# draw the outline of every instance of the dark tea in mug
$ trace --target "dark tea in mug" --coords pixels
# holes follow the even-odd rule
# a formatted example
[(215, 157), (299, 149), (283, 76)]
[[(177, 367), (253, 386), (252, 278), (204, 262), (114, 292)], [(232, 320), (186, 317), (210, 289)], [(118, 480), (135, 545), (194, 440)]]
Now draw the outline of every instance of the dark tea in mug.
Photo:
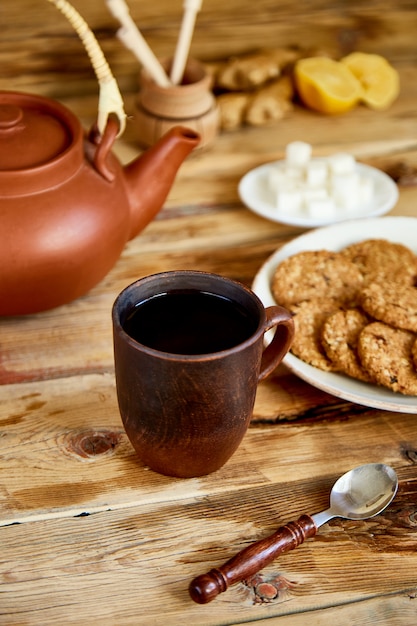
[(195, 289), (179, 289), (155, 295), (139, 303), (130, 310), (122, 327), (128, 335), (141, 344), (162, 352), (187, 355), (213, 353), (229, 349), (244, 342), (255, 332), (259, 322), (258, 316), (251, 313), (248, 308), (225, 296)]
[[(187, 478), (206, 475), (222, 467), (237, 449), (250, 423), (258, 384), (275, 369), (289, 349), (293, 337), (294, 325), (291, 312), (278, 306), (265, 307), (256, 294), (242, 284), (219, 275), (189, 270), (179, 270), (146, 276), (126, 287), (117, 297), (112, 309), (116, 384), (119, 408), (126, 434), (144, 465), (164, 475)], [(265, 347), (265, 334), (271, 329), (275, 330), (272, 341)]]

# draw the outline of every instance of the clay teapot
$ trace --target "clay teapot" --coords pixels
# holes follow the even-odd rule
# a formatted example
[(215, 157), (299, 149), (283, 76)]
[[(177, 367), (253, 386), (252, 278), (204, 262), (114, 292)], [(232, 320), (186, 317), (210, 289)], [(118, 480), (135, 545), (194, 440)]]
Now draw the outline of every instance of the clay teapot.
[(174, 127), (146, 152), (123, 168), (111, 151), (115, 139), (123, 133), (126, 120), (121, 94), (97, 40), (85, 20), (67, 0), (49, 0), (67, 19), (79, 36), (87, 52), (99, 83), (99, 96), (97, 122), (87, 135), (75, 115), (60, 103), (45, 97), (15, 92), (0, 92), (0, 315), (18, 315), (39, 312), (67, 303), (86, 293), (104, 277), (117, 261), (125, 245), (149, 223), (163, 205), (181, 163), (201, 139), (198, 133), (181, 126)]
[(109, 116), (103, 133), (97, 133), (95, 126), (87, 136), (75, 115), (60, 103), (44, 97), (14, 92), (0, 92), (0, 315), (17, 315), (38, 312), (69, 302), (86, 293), (106, 275), (118, 259), (126, 243), (147, 225), (163, 205), (181, 162), (199, 142), (198, 133), (180, 126), (172, 129), (137, 159), (123, 168), (110, 150), (119, 131), (119, 122)]

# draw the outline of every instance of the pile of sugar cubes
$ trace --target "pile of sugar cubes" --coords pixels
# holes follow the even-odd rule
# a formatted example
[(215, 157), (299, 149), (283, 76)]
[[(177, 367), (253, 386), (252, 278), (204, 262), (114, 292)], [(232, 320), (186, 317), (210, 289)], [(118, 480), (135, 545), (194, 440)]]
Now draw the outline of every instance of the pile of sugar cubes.
[(281, 212), (289, 214), (296, 214), (316, 219), (331, 219), (338, 216), (343, 212), (349, 214), (361, 209), (373, 201), (374, 193), (374, 182), (372, 178), (359, 172), (355, 158), (347, 153), (336, 153), (330, 156), (321, 158), (312, 158), (312, 145), (301, 141), (295, 141), (287, 145), (284, 160), (272, 166), (268, 173), (268, 184), (274, 198), (274, 205)]

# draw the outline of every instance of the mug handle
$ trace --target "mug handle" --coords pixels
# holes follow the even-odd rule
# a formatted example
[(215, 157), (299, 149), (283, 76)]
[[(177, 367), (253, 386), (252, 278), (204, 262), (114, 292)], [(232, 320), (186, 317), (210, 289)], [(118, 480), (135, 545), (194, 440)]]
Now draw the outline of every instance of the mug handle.
[(265, 308), (266, 316), (264, 334), (275, 327), (274, 338), (264, 350), (262, 356), (260, 372), (258, 378), (258, 382), (265, 379), (279, 364), (291, 347), (294, 335), (294, 321), (290, 312), (286, 309), (277, 305)]

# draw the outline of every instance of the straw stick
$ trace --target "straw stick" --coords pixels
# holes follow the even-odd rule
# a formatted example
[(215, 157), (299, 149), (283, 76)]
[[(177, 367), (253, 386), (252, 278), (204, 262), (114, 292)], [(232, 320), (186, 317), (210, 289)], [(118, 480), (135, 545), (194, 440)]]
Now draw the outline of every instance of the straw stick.
[(124, 108), (123, 100), (116, 81), (107, 62), (96, 38), (85, 20), (71, 4), (66, 0), (49, 0), (67, 19), (79, 36), (88, 54), (98, 80), (100, 89), (99, 96), (97, 125), (101, 134), (104, 134), (109, 114), (114, 113), (118, 117), (119, 123), (118, 137), (122, 135), (126, 126), (126, 115)]
[(185, 0), (183, 5), (184, 11), (179, 37), (175, 53), (170, 77), (173, 84), (178, 84), (182, 81), (184, 70), (186, 63), (193, 33), (197, 14), (202, 5), (202, 0)]
[(165, 72), (158, 60), (145, 40), (130, 15), (129, 9), (124, 0), (106, 0), (107, 6), (114, 17), (119, 20), (122, 26), (117, 32), (117, 35), (127, 48), (131, 50), (141, 64), (145, 67), (156, 83), (162, 87), (169, 87), (171, 82)]

